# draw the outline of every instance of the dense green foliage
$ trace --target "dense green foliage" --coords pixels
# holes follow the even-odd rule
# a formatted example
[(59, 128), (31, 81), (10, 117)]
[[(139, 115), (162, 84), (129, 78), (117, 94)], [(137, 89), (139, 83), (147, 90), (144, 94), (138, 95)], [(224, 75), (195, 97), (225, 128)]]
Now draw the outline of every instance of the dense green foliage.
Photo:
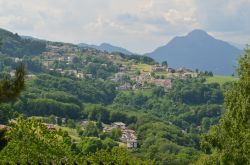
[[(204, 103), (213, 104), (222, 104), (224, 100), (223, 99), (223, 95), (220, 90), (220, 85), (216, 83), (208, 84), (204, 84), (200, 82), (202, 81), (196, 80), (179, 80), (175, 82), (173, 88), (170, 90), (169, 95), (170, 96), (176, 101), (178, 101), (182, 102), (186, 104), (193, 104), (191, 105), (200, 104), (206, 104)], [(185, 81), (185, 83), (182, 82)]]
[(196, 160), (201, 153), (200, 150), (200, 134), (208, 131), (209, 127), (217, 123), (221, 114), (223, 111), (222, 107), (223, 99), (222, 87), (217, 84), (204, 84), (202, 79), (188, 79), (186, 80), (182, 80), (176, 81), (171, 89), (166, 92), (161, 88), (157, 87), (153, 88), (150, 93), (138, 92), (119, 92), (113, 103), (112, 108), (120, 112), (125, 112), (139, 115), (135, 124), (132, 124), (131, 127), (135, 128), (140, 141), (141, 146), (138, 155), (143, 155), (144, 158), (156, 160), (157, 164), (187, 164)]
[[(44, 69), (40, 61), (32, 59), (32, 57), (26, 56), (25, 55), (22, 59), (22, 64), (24, 64), (24, 65), (29, 72), (38, 73), (44, 71)], [(12, 70), (16, 69), (20, 64), (19, 62), (15, 62), (15, 58), (9, 57), (2, 55), (4, 56), (0, 56), (0, 68), (1, 72), (10, 72)]]
[(21, 37), (17, 34), (14, 34), (8, 31), (1, 29), (0, 30), (0, 38), (2, 38), (2, 47), (1, 51), (3, 54), (7, 54), (14, 57), (22, 57), (25, 55), (38, 55), (42, 53), (42, 52), (46, 50), (46, 42), (29, 38), (30, 39), (26, 39)]
[(25, 81), (24, 83), (25, 73), (24, 67), (25, 66), (21, 65), (16, 69), (15, 78), (10, 78), (6, 76), (3, 77), (3, 79), (0, 79), (0, 123), (4, 123), (2, 124), (8, 123), (8, 120), (13, 116), (11, 108), (8, 104), (2, 104), (8, 102), (15, 100), (19, 96), (21, 92), (25, 87)]
[(24, 113), (28, 115), (42, 116), (55, 115), (61, 117), (69, 117), (75, 119), (80, 117), (81, 111), (83, 108), (83, 103), (97, 103), (108, 104), (112, 101), (116, 94), (114, 85), (110, 82), (103, 82), (98, 80), (92, 79), (76, 80), (69, 78), (64, 78), (60, 76), (54, 76), (46, 74), (41, 74), (34, 79), (29, 82), (27, 89), (23, 94), (19, 100), (14, 104), (14, 108), (16, 111)]
[(126, 164), (133, 165), (143, 164), (147, 165), (156, 164), (152, 161), (142, 161), (142, 160), (138, 158), (132, 157), (130, 155), (126, 150), (127, 149), (122, 148), (118, 147), (120, 148), (114, 147), (111, 152), (108, 152), (104, 150), (97, 151), (95, 154), (89, 156), (88, 159), (89, 163), (91, 163), (95, 164), (99, 162), (101, 162), (104, 164), (115, 164), (128, 165)]
[[(166, 92), (163, 88), (156, 87), (147, 92), (139, 91), (119, 92), (115, 91), (115, 84), (108, 81), (103, 81), (88, 78), (78, 79), (68, 76), (64, 76), (53, 74), (37, 74), (36, 77), (28, 81), (26, 89), (18, 101), (12, 104), (9, 108), (16, 112), (23, 113), (29, 116), (47, 116), (54, 115), (60, 117), (65, 117), (68, 119), (66, 125), (72, 128), (76, 127), (75, 121), (85, 119), (98, 122), (95, 124), (90, 124), (83, 130), (79, 129), (78, 133), (82, 140), (78, 145), (69, 143), (74, 153), (79, 153), (84, 156), (95, 153), (102, 149), (111, 151), (118, 144), (114, 141), (117, 141), (121, 135), (118, 130), (114, 130), (109, 134), (102, 132), (102, 127), (99, 122), (108, 124), (118, 121), (124, 122), (131, 128), (136, 130), (139, 142), (139, 149), (133, 153), (137, 157), (149, 160), (155, 160), (157, 164), (187, 164), (196, 160), (201, 153), (200, 148), (200, 133), (207, 132), (210, 126), (216, 124), (222, 111), (222, 107), (223, 97), (220, 86), (216, 84), (204, 84), (202, 80), (196, 79), (191, 79), (176, 81), (172, 89)], [(202, 97), (195, 97), (197, 94)]]
[(201, 158), (198, 164), (250, 164), (250, 138), (249, 140), (250, 132), (249, 134), (250, 124), (249, 116), (250, 108), (250, 49), (246, 49), (245, 54), (239, 61), (239, 66), (238, 71), (239, 77), (239, 81), (235, 82), (232, 89), (227, 92), (225, 100), (226, 112), (224, 116), (221, 119), (218, 125), (215, 126), (210, 129), (209, 133), (204, 136), (203, 145), (204, 149), (208, 152), (212, 152), (212, 154), (206, 157)]
[(66, 132), (58, 131), (52, 131), (47, 129), (45, 125), (38, 121), (33, 119), (28, 119), (18, 118), (15, 123), (10, 124), (11, 129), (5, 132), (5, 138), (8, 139), (6, 146), (0, 151), (0, 163), (3, 164), (9, 163), (12, 164), (57, 164), (87, 164), (106, 163), (110, 164), (119, 162), (119, 164), (127, 164), (125, 163), (134, 164), (151, 164), (153, 163), (143, 161), (139, 159), (134, 158), (128, 153), (126, 149), (120, 148), (114, 148), (118, 145), (110, 139), (106, 138), (103, 142), (97, 138), (83, 138), (80, 143), (76, 147)]
[[(11, 129), (0, 132), (0, 154), (2, 162), (19, 163), (37, 162), (58, 164), (63, 162), (70, 164), (74, 163), (83, 164), (89, 163), (96, 164), (104, 163), (109, 164), (160, 164), (187, 164), (195, 162), (203, 154), (200, 143), (202, 133), (207, 133), (210, 127), (218, 123), (220, 117), (223, 112), (224, 92), (232, 87), (230, 83), (222, 85), (217, 83), (207, 83), (203, 77), (174, 80), (171, 89), (166, 89), (153, 85), (148, 89), (129, 90), (121, 91), (115, 88), (121, 84), (111, 81), (115, 74), (134, 65), (156, 64), (154, 60), (145, 56), (115, 54), (112, 58), (105, 54), (99, 55), (100, 51), (90, 53), (86, 50), (77, 49), (73, 56), (72, 62), (56, 58), (43, 56), (23, 56), (22, 60), (29, 74), (33, 75), (27, 79), (25, 90), (15, 102), (0, 105), (0, 124), (7, 124), (10, 119), (14, 119), (13, 123), (9, 124)], [(135, 130), (138, 141), (138, 149), (127, 150), (118, 146), (122, 133), (120, 129), (114, 129), (108, 133), (102, 129), (113, 122), (124, 122), (128, 128)], [(234, 92), (228, 94), (227, 98), (234, 96), (234, 106), (229, 99), (225, 100), (234, 110), (229, 116), (225, 125), (230, 121), (238, 108), (245, 109), (246, 114), (237, 114), (241, 121), (247, 122), (248, 104), (242, 104), (248, 101), (243, 99), (247, 94), (237, 93), (243, 91), (240, 87), (250, 86), (245, 78), (235, 88)], [(212, 151), (211, 161), (218, 158), (216, 154), (224, 151), (219, 145), (223, 141), (223, 137), (214, 139), (213, 135), (219, 136), (219, 125), (205, 137), (204, 145), (208, 153)], [(9, 52), (9, 56), (0, 56), (0, 76), (4, 81), (15, 82), (15, 77), (10, 77), (9, 72), (19, 65)], [(40, 122), (56, 124), (56, 130), (50, 131)], [(36, 116), (34, 119), (15, 118), (20, 114), (24, 114), (28, 117)], [(50, 62), (50, 68), (46, 68), (43, 60)], [(62, 43), (49, 43), (55, 46), (66, 46)], [(72, 70), (83, 75), (82, 77), (77, 77)], [(246, 128), (244, 125), (232, 125), (236, 128), (242, 126), (242, 130)], [(1, 95), (12, 90), (2, 89)], [(132, 70), (138, 75), (142, 74), (140, 70)], [(244, 162), (247, 155), (243, 155), (240, 161)], [(66, 49), (60, 49), (59, 54), (63, 54)], [(237, 102), (236, 96), (241, 98), (242, 102)], [(248, 134), (243, 134), (241, 139), (247, 138)], [(237, 155), (228, 155), (232, 157), (236, 161)], [(245, 71), (240, 70), (241, 75), (246, 75)], [(247, 64), (242, 61), (242, 65), (246, 68)], [(126, 82), (132, 82), (128, 76)], [(207, 160), (206, 156), (200, 160)], [(231, 137), (230, 132), (226, 137)], [(116, 57), (119, 61), (113, 61)], [(165, 61), (163, 65), (169, 65)], [(224, 130), (224, 134), (229, 133)]]
[(37, 122), (33, 120), (28, 120), (18, 119), (16, 123), (11, 126), (11, 131), (7, 132), (6, 138), (11, 139), (7, 144), (7, 146), (1, 151), (0, 155), (2, 163), (4, 162), (13, 163), (18, 163), (25, 164), (29, 162), (38, 163), (43, 163), (43, 164), (51, 162), (58, 164), (61, 162), (69, 163), (73, 161), (70, 154), (70, 147), (66, 145), (56, 132), (51, 132), (41, 123)]
[(93, 79), (75, 80), (69, 78), (65, 78), (48, 75), (42, 74), (44, 75), (40, 75), (33, 81), (34, 85), (35, 85), (41, 89), (52, 91), (57, 90), (62, 91), (66, 91), (73, 95), (78, 96), (78, 98), (85, 102), (96, 103), (105, 103), (103, 104), (111, 103), (116, 94), (114, 84), (113, 86), (111, 82), (108, 82), (108, 81), (104, 83), (101, 81)]

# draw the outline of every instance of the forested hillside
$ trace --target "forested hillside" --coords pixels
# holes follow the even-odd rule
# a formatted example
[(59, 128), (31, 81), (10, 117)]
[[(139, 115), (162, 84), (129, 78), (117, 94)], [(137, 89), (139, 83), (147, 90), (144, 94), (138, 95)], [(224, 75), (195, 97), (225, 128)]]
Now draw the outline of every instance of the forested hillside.
[[(46, 51), (42, 48), (36, 52), (23, 52), (26, 46), (30, 49), (34, 47), (21, 42), (28, 42), (16, 36), (21, 45), (20, 51), (16, 54), (12, 48), (9, 53), (4, 45), (9, 38), (3, 38), (3, 45), (0, 61), (0, 87), (9, 81), (16, 80), (15, 68), (23, 63), (26, 68), (25, 87), (19, 97), (13, 101), (1, 101), (0, 108), (0, 123), (2, 127), (0, 137), (0, 163), (23, 163), (34, 162), (59, 164), (61, 162), (66, 163), (93, 163), (100, 162), (106, 164), (184, 164), (195, 163), (204, 152), (201, 145), (201, 136), (209, 131), (210, 127), (218, 124), (220, 117), (225, 111), (223, 104), (226, 91), (232, 87), (233, 82), (219, 83), (205, 81), (214, 74), (208, 72), (194, 71), (186, 68), (172, 69), (167, 62), (159, 64), (149, 57), (133, 55), (126, 55), (119, 53), (109, 53), (87, 48), (80, 48), (72, 44), (46, 42)], [(41, 41), (30, 41), (43, 44)], [(23, 57), (16, 60), (16, 56)]]
[(13, 57), (22, 57), (25, 55), (38, 55), (45, 51), (46, 47), (46, 42), (41, 40), (37, 40), (30, 38), (23, 38), (17, 34), (14, 34), (10, 32), (0, 28), (0, 37), (2, 45), (1, 52), (4, 54), (6, 54)]

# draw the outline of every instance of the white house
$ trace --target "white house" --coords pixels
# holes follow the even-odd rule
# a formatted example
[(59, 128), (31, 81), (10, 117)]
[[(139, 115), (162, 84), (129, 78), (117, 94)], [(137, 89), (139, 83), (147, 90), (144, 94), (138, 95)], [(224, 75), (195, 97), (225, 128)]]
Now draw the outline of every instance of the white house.
[(138, 147), (138, 143), (137, 140), (133, 139), (129, 140), (127, 140), (127, 148), (132, 149), (133, 148), (137, 148)]
[(112, 126), (112, 127), (124, 129), (126, 128), (126, 124), (122, 122), (115, 122), (111, 124)]

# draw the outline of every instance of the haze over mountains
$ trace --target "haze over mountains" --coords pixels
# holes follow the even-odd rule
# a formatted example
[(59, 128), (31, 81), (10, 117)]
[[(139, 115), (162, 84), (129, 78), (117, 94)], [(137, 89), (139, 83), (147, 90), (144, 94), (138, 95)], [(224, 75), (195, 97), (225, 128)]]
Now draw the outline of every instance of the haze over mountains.
[(235, 72), (235, 68), (237, 59), (241, 53), (242, 55), (242, 50), (235, 47), (226, 42), (216, 39), (209, 35), (203, 30), (195, 30), (191, 32), (186, 36), (180, 37), (176, 37), (167, 44), (163, 46), (158, 48), (154, 51), (148, 54), (151, 57), (160, 62), (167, 60), (171, 67), (188, 67), (186, 68), (205, 70), (211, 71), (216, 74), (229, 75)]
[[(176, 37), (164, 46), (157, 48), (155, 51), (145, 54), (153, 58), (158, 62), (167, 61), (171, 67), (177, 68), (180, 67), (185, 67), (195, 69), (211, 71), (216, 74), (226, 75), (230, 75), (235, 72), (236, 62), (237, 64), (237, 58), (242, 54), (242, 50), (237, 47), (230, 44), (224, 41), (216, 39), (208, 34), (202, 30), (194, 30), (186, 36), (180, 37)], [(131, 55), (133, 53), (124, 48), (118, 47), (105, 43), (101, 44), (100, 46), (94, 45), (90, 45), (81, 43), (79, 46), (84, 47), (88, 47), (96, 49), (102, 51), (106, 51), (110, 53), (115, 52), (119, 52)]]
[[(202, 30), (194, 30), (186, 36), (176, 37), (167, 44), (163, 46), (158, 48), (154, 51), (150, 53), (145, 54), (153, 58), (158, 62), (167, 61), (170, 66), (174, 68), (185, 67), (187, 68), (211, 71), (216, 74), (226, 75), (230, 75), (235, 72), (235, 70), (237, 59), (242, 53), (243, 51), (236, 47), (231, 45), (224, 41), (218, 40), (214, 38)], [(11, 55), (15, 55), (19, 56), (31, 54), (38, 55), (46, 49), (44, 40), (34, 39), (33, 37), (25, 36), (19, 37), (15, 34), (0, 28), (0, 38), (3, 38), (3, 47), (2, 52)], [(102, 51), (106, 51), (110, 53), (116, 52), (120, 52), (124, 54), (131, 55), (133, 53), (123, 48), (104, 43), (98, 46), (81, 43), (77, 46), (84, 48), (93, 48)], [(27, 39), (29, 40), (22, 40)]]
[(102, 51), (106, 51), (110, 53), (116, 52), (120, 52), (124, 54), (130, 55), (135, 54), (131, 52), (124, 48), (119, 47), (115, 46), (112, 45), (107, 43), (103, 43), (98, 46), (99, 45), (91, 45), (83, 43), (80, 43), (78, 46), (85, 48), (90, 47), (88, 48), (92, 48)]

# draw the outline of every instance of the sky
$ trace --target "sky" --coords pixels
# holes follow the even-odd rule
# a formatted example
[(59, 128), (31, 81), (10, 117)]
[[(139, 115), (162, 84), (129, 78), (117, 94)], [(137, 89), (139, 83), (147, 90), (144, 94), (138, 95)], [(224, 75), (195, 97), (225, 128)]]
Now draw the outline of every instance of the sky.
[(217, 38), (233, 43), (243, 45), (250, 44), (250, 0), (0, 0), (0, 27), (22, 35), (31, 36), (42, 39), (74, 43), (78, 43), (99, 44), (104, 42), (119, 46), (124, 47), (133, 52), (140, 53), (150, 52), (160, 46), (164, 45), (176, 36), (182, 36), (195, 29), (202, 29)]

